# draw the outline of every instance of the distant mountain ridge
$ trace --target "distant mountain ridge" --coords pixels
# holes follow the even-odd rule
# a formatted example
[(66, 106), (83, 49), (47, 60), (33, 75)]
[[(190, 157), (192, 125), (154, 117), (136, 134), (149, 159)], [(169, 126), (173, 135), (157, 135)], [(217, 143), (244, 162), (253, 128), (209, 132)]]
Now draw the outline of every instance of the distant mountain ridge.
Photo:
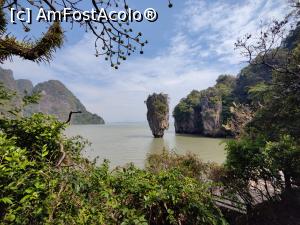
[(102, 117), (98, 116), (97, 114), (93, 114), (87, 111), (85, 107), (80, 101), (64, 84), (57, 80), (51, 80), (37, 84), (35, 87), (30, 80), (24, 79), (15, 80), (13, 76), (13, 72), (11, 70), (7, 70), (0, 67), (0, 81), (4, 86), (13, 91), (17, 93), (17, 96), (9, 103), (16, 107), (21, 107), (21, 100), (25, 93), (31, 94), (37, 92), (41, 92), (41, 98), (38, 104), (36, 104), (23, 108), (22, 111), (24, 116), (29, 116), (34, 113), (39, 112), (56, 116), (58, 120), (62, 121), (66, 121), (70, 111), (81, 111), (81, 114), (77, 114), (72, 116), (71, 124), (103, 124), (105, 123)]

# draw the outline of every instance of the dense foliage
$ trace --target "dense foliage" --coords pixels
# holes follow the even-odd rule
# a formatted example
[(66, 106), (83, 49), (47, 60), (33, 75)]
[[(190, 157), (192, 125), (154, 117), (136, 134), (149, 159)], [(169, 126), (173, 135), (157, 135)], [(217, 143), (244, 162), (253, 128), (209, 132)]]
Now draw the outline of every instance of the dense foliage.
[(6, 121), (2, 127), (0, 137), (0, 171), (0, 218), (3, 224), (131, 224), (226, 224), (219, 209), (215, 206), (207, 184), (184, 174), (181, 170), (174, 168), (160, 170), (156, 172), (138, 169), (132, 165), (111, 171), (107, 162), (97, 166), (81, 157), (80, 152), (86, 144), (79, 138), (67, 139), (62, 133), (65, 125), (51, 117), (36, 113), (32, 117)]
[(194, 111), (200, 102), (201, 93), (198, 91), (194, 90), (185, 98), (183, 98), (175, 108), (173, 114), (175, 120), (184, 120), (188, 118), (189, 118), (190, 114)]
[[(260, 66), (267, 68), (271, 71), (271, 80), (267, 83), (259, 83), (252, 87), (248, 88), (248, 95), (254, 110), (252, 119), (245, 127), (244, 131), (239, 140), (233, 140), (226, 146), (228, 154), (225, 166), (227, 170), (230, 180), (227, 184), (227, 189), (231, 190), (245, 201), (250, 206), (266, 200), (281, 200), (288, 196), (289, 198), (287, 202), (291, 202), (293, 194), (299, 186), (300, 172), (300, 145), (299, 141), (300, 129), (300, 81), (299, 58), (300, 54), (299, 35), (299, 27), (285, 40), (289, 40), (293, 43), (290, 45), (283, 44), (282, 46), (295, 46), (291, 49), (285, 49), (279, 48), (274, 58), (277, 62), (274, 64), (269, 65), (259, 58)], [(264, 45), (258, 42), (257, 46), (251, 46), (250, 49), (260, 50)], [(269, 34), (263, 35), (266, 39)]]
[(220, 179), (224, 174), (223, 167), (215, 163), (207, 162), (203, 162), (197, 155), (189, 153), (185, 155), (180, 155), (173, 152), (169, 152), (165, 150), (160, 154), (153, 154), (148, 156), (147, 161), (147, 170), (153, 173), (158, 173), (163, 170), (171, 170), (176, 169), (180, 171), (184, 175), (193, 178), (202, 182), (210, 183), (217, 186), (221, 184), (219, 183)]
[(234, 100), (234, 96), (233, 92), (235, 87), (236, 87), (236, 79), (234, 76), (228, 75), (220, 75), (217, 80), (216, 87), (218, 91), (221, 96), (222, 102), (222, 123), (225, 124), (227, 123), (231, 116), (231, 114), (230, 107), (231, 107)]
[(264, 107), (258, 111), (256, 116), (253, 121), (250, 125), (251, 129), (258, 130), (264, 133), (264, 135), (273, 140), (278, 140), (280, 135), (288, 134), (299, 140), (300, 136), (300, 80), (299, 76), (300, 72), (299, 66), (300, 60), (300, 44), (292, 51), (293, 57), (288, 65), (291, 72), (289, 73), (284, 73), (274, 72), (273, 76), (272, 83), (264, 94)]
[(249, 208), (253, 207), (258, 203), (265, 201), (265, 200), (274, 201), (282, 200), (285, 194), (288, 194), (292, 192), (292, 186), (296, 187), (300, 185), (299, 181), (300, 177), (300, 147), (292, 137), (288, 136), (282, 136), (280, 140), (272, 142), (259, 138), (255, 140), (252, 140), (246, 137), (239, 140), (234, 140), (229, 142), (226, 147), (228, 155), (225, 166), (227, 173), (225, 181), (226, 191), (234, 193), (241, 198), (247, 204)]
[(236, 81), (236, 85), (233, 91), (235, 101), (241, 103), (245, 104), (249, 104), (255, 100), (257, 99), (253, 99), (253, 95), (250, 94), (252, 88), (256, 86), (256, 85), (263, 84), (269, 85), (271, 83), (272, 77), (272, 70), (266, 66), (264, 65), (250, 65), (242, 69), (242, 70), (239, 74)]

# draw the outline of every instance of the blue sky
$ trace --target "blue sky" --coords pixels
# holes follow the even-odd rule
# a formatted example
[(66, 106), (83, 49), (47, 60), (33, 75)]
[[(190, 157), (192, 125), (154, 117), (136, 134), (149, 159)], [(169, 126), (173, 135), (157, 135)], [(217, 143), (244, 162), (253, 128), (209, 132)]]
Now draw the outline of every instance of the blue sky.
[[(193, 89), (200, 90), (214, 85), (216, 78), (221, 74), (237, 74), (244, 64), (238, 52), (234, 50), (234, 43), (237, 38), (249, 33), (257, 33), (262, 23), (269, 22), (275, 18), (282, 18), (288, 10), (286, 2), (282, 0), (241, 0), (237, 1), (231, 0), (173, 0), (174, 7), (169, 10), (167, 0), (129, 0), (130, 7), (142, 10), (149, 7), (154, 8), (159, 12), (159, 20), (154, 23), (144, 22), (134, 25), (134, 30), (142, 31), (149, 43), (145, 49), (145, 54), (132, 56), (117, 70), (112, 69), (103, 58), (95, 58), (93, 46), (94, 37), (90, 34), (78, 29), (71, 30), (67, 27), (65, 46), (56, 52), (54, 60), (49, 64), (38, 64), (14, 58), (12, 62), (6, 61), (2, 67), (12, 69), (16, 78), (22, 78), (31, 79), (34, 84), (51, 79), (61, 80), (83, 103), (87, 109), (100, 115), (108, 122), (129, 122), (146, 120), (146, 108), (144, 101), (148, 95), (154, 92), (163, 92), (169, 94), (172, 111), (177, 103)], [(12, 26), (12, 29), (18, 33), (17, 27)]]

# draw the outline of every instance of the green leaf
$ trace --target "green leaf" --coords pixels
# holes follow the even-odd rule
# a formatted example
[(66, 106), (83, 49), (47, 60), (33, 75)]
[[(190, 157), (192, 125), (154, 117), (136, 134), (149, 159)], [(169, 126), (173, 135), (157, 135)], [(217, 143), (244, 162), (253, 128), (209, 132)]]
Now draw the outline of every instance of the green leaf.
[(5, 203), (6, 204), (13, 204), (12, 199), (11, 197), (3, 197), (5, 198), (1, 198), (0, 201), (1, 202)]
[(44, 145), (42, 151), (42, 156), (43, 158), (48, 155), (49, 151), (48, 152), (47, 147), (48, 146)]
[(27, 195), (23, 197), (20, 201), (20, 203), (24, 203), (25, 201), (31, 197), (31, 195)]
[(5, 219), (12, 222), (13, 221), (15, 220), (16, 216), (14, 214), (10, 214), (6, 216)]

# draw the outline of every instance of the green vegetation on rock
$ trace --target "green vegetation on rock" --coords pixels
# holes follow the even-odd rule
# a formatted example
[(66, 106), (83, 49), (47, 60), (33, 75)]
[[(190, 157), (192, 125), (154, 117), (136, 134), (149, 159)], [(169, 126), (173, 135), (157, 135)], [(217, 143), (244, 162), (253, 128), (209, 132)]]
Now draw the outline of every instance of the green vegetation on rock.
[(145, 102), (148, 110), (147, 113), (147, 119), (153, 135), (155, 138), (159, 138), (163, 137), (164, 133), (165, 130), (169, 128), (169, 102), (168, 95), (162, 93), (158, 94), (154, 93), (154, 94), (148, 96), (147, 100)]
[(225, 131), (222, 126), (230, 117), (230, 112), (229, 108), (233, 101), (232, 91), (235, 86), (235, 77), (228, 75), (222, 75), (217, 79), (217, 83), (215, 86), (202, 91), (198, 91), (194, 90), (185, 98), (183, 98), (175, 108), (173, 114), (175, 121), (175, 127), (177, 133), (188, 133), (199, 134), (207, 136), (225, 136)]

